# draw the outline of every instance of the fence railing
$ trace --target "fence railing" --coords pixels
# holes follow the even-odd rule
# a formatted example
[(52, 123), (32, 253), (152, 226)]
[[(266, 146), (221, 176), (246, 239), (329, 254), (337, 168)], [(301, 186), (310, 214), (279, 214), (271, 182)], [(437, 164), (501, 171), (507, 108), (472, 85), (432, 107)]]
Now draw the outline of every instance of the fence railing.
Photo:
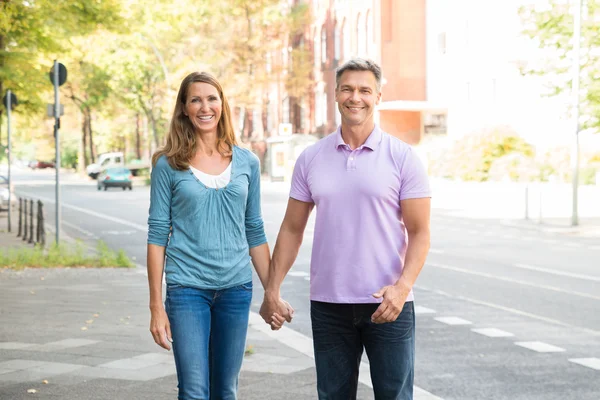
[[(21, 237), (23, 241), (32, 244), (38, 244), (45, 247), (46, 237), (44, 225), (44, 213), (43, 204), (41, 200), (34, 201), (33, 199), (20, 198), (18, 210), (19, 215), (18, 222), (18, 230), (17, 237)], [(34, 214), (34, 209), (36, 210)]]

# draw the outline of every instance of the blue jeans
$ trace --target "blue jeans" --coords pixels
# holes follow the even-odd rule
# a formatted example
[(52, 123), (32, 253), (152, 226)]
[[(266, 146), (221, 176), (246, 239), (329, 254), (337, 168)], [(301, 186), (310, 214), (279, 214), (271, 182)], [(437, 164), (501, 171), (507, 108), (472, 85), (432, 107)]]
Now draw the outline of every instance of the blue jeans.
[(359, 368), (363, 350), (366, 350), (370, 366), (370, 373), (376, 400), (413, 400), (413, 386), (415, 347), (415, 323), (413, 302), (406, 302), (396, 321), (383, 324), (372, 323), (370, 318), (380, 304), (337, 304), (311, 301), (311, 316), (317, 376), (317, 388), (319, 400), (356, 400)]
[(173, 285), (168, 285), (165, 306), (171, 328), (179, 391), (178, 400), (235, 400), (237, 396), (238, 377), (244, 356), (250, 306), (252, 295), (252, 282), (222, 290), (205, 290)]

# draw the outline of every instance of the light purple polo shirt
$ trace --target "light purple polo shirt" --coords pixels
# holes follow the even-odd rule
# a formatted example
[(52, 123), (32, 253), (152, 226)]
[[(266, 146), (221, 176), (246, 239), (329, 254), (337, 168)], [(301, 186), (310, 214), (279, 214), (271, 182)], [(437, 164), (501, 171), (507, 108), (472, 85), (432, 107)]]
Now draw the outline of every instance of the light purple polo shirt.
[[(314, 202), (316, 207), (316, 219), (311, 263), (310, 300), (335, 303), (377, 303), (382, 301), (371, 296), (384, 286), (394, 284), (401, 275), (407, 247), (407, 234), (401, 213), (400, 200), (431, 197), (427, 174), (424, 167), (412, 147), (376, 127), (363, 145), (353, 151), (343, 141), (340, 129), (311, 146), (301, 153), (295, 165), (292, 180), (290, 197), (303, 202)], [(414, 299), (412, 291), (406, 301)]]

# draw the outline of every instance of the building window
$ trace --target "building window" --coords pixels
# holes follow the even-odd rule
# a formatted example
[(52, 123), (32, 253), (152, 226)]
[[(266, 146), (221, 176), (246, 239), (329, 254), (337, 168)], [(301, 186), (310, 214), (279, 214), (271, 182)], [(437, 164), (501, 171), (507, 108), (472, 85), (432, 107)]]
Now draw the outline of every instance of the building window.
[(351, 41), (350, 28), (350, 24), (347, 19), (345, 19), (342, 26), (343, 26), (342, 33), (343, 31), (342, 41), (343, 39), (343, 53), (342, 55), (344, 60), (349, 60), (351, 56)]
[(336, 64), (338, 63), (341, 58), (341, 35), (340, 28), (339, 24), (336, 23), (334, 30), (334, 60)]
[(282, 109), (282, 122), (285, 123), (289, 123), (290, 121), (290, 104), (289, 97), (287, 97), (283, 100)]
[(438, 50), (441, 55), (446, 54), (446, 32), (442, 32), (438, 34)]
[(372, 14), (368, 11), (366, 15), (365, 26), (365, 40), (366, 38), (365, 47), (365, 55), (368, 57), (373, 57), (372, 50), (374, 46), (374, 40), (372, 20)]
[(319, 47), (320, 35), (319, 37), (318, 32), (315, 28), (313, 38), (313, 48), (314, 66), (317, 68), (321, 67), (320, 66)]
[(327, 62), (327, 35), (326, 28), (324, 25), (321, 30), (321, 63), (326, 64)]
[(357, 20), (357, 55), (360, 57), (367, 57), (367, 43), (368, 37), (367, 39), (366, 24), (365, 17), (363, 14), (359, 14)]

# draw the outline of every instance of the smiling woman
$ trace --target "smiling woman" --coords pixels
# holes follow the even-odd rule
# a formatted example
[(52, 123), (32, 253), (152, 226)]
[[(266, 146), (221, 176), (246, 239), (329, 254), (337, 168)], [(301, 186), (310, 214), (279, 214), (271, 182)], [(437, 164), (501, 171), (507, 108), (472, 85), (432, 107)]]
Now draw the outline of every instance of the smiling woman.
[[(264, 287), (267, 281), (270, 253), (265, 234), (260, 205), (260, 168), (258, 158), (251, 152), (236, 145), (228, 102), (218, 81), (208, 73), (192, 73), (183, 80), (179, 92), (166, 145), (154, 155), (151, 179), (150, 211), (148, 221), (148, 277), (150, 290), (151, 332), (156, 343), (167, 350), (173, 347), (179, 384), (179, 399), (214, 398), (236, 399), (237, 381), (244, 354), (252, 290), (252, 263)], [(166, 276), (166, 302), (162, 304), (162, 282), (163, 270)], [(275, 323), (283, 324), (283, 317), (273, 316)]]

